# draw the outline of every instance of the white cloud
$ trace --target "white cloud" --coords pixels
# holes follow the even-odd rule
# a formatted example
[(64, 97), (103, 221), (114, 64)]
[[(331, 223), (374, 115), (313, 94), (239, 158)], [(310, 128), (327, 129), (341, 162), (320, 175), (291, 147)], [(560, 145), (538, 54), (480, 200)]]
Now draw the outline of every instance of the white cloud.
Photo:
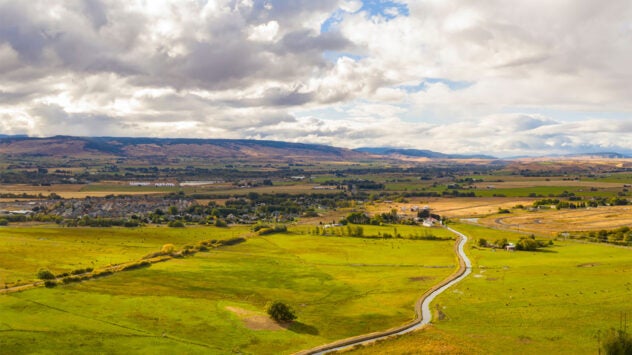
[[(98, 0), (54, 3), (38, 0), (23, 2), (0, 2), (0, 133), (115, 135), (201, 137), (244, 137), (317, 142), (346, 146), (383, 145), (440, 150), (450, 152), (487, 152), (502, 155), (606, 149), (632, 150), (632, 100), (628, 97), (632, 89), (632, 26), (632, 2), (621, 0), (604, 2), (532, 1), (397, 1), (408, 7), (408, 17), (396, 8), (382, 8), (383, 16), (368, 16), (359, 0), (340, 0), (276, 2), (260, 0), (176, 1), (146, 1)], [(321, 34), (322, 24), (333, 16), (337, 24)]]
[(279, 29), (279, 25), (277, 21), (270, 21), (267, 23), (256, 26), (252, 27), (251, 26), (249, 38), (250, 40), (267, 42), (271, 41), (275, 38), (277, 34)]

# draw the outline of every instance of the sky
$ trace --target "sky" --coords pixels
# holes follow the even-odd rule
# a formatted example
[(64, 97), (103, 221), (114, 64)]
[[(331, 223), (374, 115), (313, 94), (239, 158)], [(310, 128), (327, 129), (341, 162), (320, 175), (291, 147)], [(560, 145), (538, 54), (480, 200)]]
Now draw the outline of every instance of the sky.
[(449, 153), (485, 153), (501, 157), (614, 151), (632, 154), (632, 2), (628, 0), (449, 0), (291, 0), (283, 1), (269, 0), (34, 0), (24, 1), (0, 0), (0, 134), (213, 138), (241, 138), (324, 144), (342, 147), (391, 147), (425, 149)]

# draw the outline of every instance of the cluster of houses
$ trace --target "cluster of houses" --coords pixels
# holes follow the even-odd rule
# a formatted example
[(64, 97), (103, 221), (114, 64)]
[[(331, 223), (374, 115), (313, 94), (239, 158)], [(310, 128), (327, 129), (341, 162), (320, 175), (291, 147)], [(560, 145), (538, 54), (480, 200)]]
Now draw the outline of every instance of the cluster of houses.
[(171, 206), (175, 206), (179, 211), (185, 211), (195, 203), (192, 199), (181, 198), (175, 199), (167, 199), (159, 197), (143, 196), (127, 196), (110, 198), (90, 197), (83, 199), (72, 199), (59, 201), (47, 209), (47, 214), (60, 216), (64, 218), (80, 218), (86, 216), (93, 218), (127, 218), (133, 215), (144, 217), (158, 210), (167, 211)]

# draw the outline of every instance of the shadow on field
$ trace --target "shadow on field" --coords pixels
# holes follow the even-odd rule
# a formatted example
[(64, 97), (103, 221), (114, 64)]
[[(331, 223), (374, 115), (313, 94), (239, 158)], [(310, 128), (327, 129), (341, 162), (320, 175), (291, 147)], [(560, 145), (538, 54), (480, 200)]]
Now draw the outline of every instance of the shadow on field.
[(318, 335), (319, 333), (318, 329), (316, 327), (299, 322), (294, 321), (285, 328), (289, 330), (296, 333), (303, 334)]

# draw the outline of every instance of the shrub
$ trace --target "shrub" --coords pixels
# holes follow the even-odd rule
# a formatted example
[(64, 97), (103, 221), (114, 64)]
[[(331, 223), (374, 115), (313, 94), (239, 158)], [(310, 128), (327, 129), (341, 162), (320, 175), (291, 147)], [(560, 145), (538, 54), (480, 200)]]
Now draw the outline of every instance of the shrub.
[(278, 301), (273, 301), (267, 308), (267, 312), (269, 316), (273, 319), (278, 322), (288, 322), (293, 321), (296, 317), (295, 313), (289, 306), (282, 302)]
[(78, 282), (82, 280), (82, 278), (77, 276), (67, 276), (69, 277), (64, 277), (62, 280), (63, 283), (66, 284), (74, 282)]
[(94, 277), (101, 277), (113, 274), (113, 271), (109, 270), (100, 270), (102, 271), (98, 271), (93, 274)]
[(43, 269), (41, 269), (38, 271), (37, 276), (39, 279), (46, 280), (51, 280), (55, 279), (55, 276), (50, 270), (41, 268)]
[(44, 283), (45, 287), (49, 288), (53, 288), (53, 287), (57, 286), (57, 282), (52, 280), (46, 280)]
[(220, 241), (221, 245), (230, 246), (241, 243), (246, 241), (246, 239), (242, 237), (237, 237), (229, 239), (222, 241)]
[(605, 335), (602, 345), (604, 350), (606, 354), (611, 355), (625, 355), (632, 354), (632, 335), (628, 334), (625, 330), (621, 329), (618, 330), (612, 329)]
[(176, 221), (171, 221), (168, 223), (168, 227), (177, 228), (184, 228), (185, 226), (183, 222), (178, 220), (174, 220)]
[(260, 228), (256, 230), (259, 236), (260, 235), (265, 235), (277, 233), (283, 233), (287, 232), (287, 227), (284, 225), (275, 225), (273, 228), (267, 227)]
[(125, 271), (132, 270), (144, 267), (147, 267), (151, 265), (151, 262), (147, 261), (143, 261), (139, 262), (136, 262), (126, 265), (121, 268), (121, 271)]
[(9, 222), (8, 220), (3, 218), (4, 219), (0, 219), (0, 226), (7, 226)]
[(170, 254), (174, 252), (175, 250), (175, 246), (172, 244), (167, 244), (163, 245), (160, 252), (164, 255), (166, 254)]

